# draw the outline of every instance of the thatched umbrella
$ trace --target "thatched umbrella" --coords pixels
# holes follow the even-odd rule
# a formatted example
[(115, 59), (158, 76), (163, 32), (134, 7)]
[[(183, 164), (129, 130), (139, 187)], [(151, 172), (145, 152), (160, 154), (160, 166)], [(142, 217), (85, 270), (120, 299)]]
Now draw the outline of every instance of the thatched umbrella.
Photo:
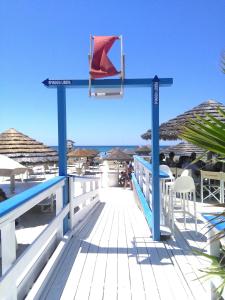
[(182, 142), (176, 145), (171, 146), (167, 148), (163, 149), (162, 150), (163, 153), (168, 154), (171, 152), (174, 152), (176, 156), (177, 154), (178, 156), (183, 155), (190, 156), (192, 152), (194, 152), (198, 155), (197, 156), (201, 155), (206, 151), (198, 147), (197, 146), (187, 142)]
[[(167, 140), (177, 140), (181, 129), (189, 119), (196, 119), (196, 115), (197, 116), (205, 117), (206, 112), (216, 118), (225, 122), (225, 118), (224, 118), (218, 113), (217, 109), (218, 107), (224, 110), (225, 110), (225, 106), (221, 103), (214, 100), (208, 100), (195, 107), (188, 111), (166, 122), (161, 124), (159, 128), (160, 135), (160, 139)], [(141, 135), (142, 138), (146, 140), (151, 139), (151, 132), (149, 129), (147, 132)]]
[(92, 158), (98, 155), (99, 152), (97, 150), (87, 149), (77, 149), (72, 151), (71, 150), (68, 154), (68, 157), (73, 158), (80, 158), (84, 157), (88, 158)]
[(131, 156), (131, 158), (134, 154), (135, 156), (135, 150), (132, 150), (127, 148), (123, 150), (123, 152)]
[(151, 150), (150, 147), (146, 146), (141, 146), (143, 147), (137, 147), (139, 148), (135, 149), (135, 153), (138, 155), (144, 155), (142, 156), (149, 155)]
[(112, 150), (104, 159), (104, 160), (119, 161), (128, 161), (132, 160), (131, 156), (128, 154), (118, 149), (114, 149), (116, 150)]
[(0, 134), (0, 153), (9, 157), (24, 165), (29, 165), (50, 163), (54, 163), (58, 161), (58, 154), (54, 149), (47, 146), (42, 143), (35, 140), (12, 128), (5, 131)]

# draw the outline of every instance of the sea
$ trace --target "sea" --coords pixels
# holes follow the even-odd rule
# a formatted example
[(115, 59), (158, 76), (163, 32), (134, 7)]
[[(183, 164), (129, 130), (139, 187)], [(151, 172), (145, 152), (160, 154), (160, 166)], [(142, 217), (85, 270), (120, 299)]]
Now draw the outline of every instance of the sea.
[[(125, 149), (132, 151), (139, 147), (138, 145), (104, 145), (77, 145), (73, 147), (75, 148), (73, 149), (85, 149), (96, 150), (101, 153), (103, 153), (107, 152), (112, 149), (115, 148), (123, 150), (127, 150)], [(160, 145), (160, 149), (163, 149), (169, 147), (169, 145)], [(49, 146), (57, 150), (58, 150), (58, 146)]]

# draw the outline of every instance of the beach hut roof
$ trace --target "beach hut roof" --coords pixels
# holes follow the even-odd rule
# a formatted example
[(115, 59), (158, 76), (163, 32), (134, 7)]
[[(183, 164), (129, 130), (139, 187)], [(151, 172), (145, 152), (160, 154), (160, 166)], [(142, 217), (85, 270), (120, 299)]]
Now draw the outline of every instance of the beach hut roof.
[[(160, 139), (167, 140), (177, 140), (181, 129), (189, 119), (193, 119), (196, 115), (197, 116), (205, 117), (206, 112), (207, 113), (215, 117), (216, 118), (225, 122), (225, 118), (224, 118), (218, 113), (217, 109), (218, 107), (224, 110), (225, 110), (225, 106), (221, 103), (214, 100), (208, 100), (195, 107), (176, 117), (166, 122), (161, 124), (159, 129), (160, 133)], [(144, 139), (147, 140), (151, 138), (151, 132), (149, 129), (148, 131), (140, 136)]]
[(139, 148), (135, 149), (135, 153), (137, 154), (148, 153), (149, 154), (151, 150), (150, 147), (146, 146), (140, 146), (142, 147), (137, 147)]
[(68, 157), (78, 157), (76, 158), (81, 157), (93, 157), (97, 156), (99, 152), (97, 150), (87, 149), (78, 149), (71, 151), (68, 153)]
[(132, 159), (130, 155), (126, 153), (121, 150), (117, 149), (112, 150), (104, 159), (106, 160), (125, 161), (130, 161)]
[(128, 148), (127, 148), (123, 150), (123, 152), (131, 156), (135, 155), (135, 150), (130, 149)]
[(33, 164), (54, 163), (58, 161), (58, 156), (57, 152), (52, 148), (47, 146), (42, 143), (37, 141), (22, 133), (13, 128), (12, 128), (5, 131), (0, 134), (0, 153), (9, 157), (22, 164), (33, 165)]
[(175, 155), (179, 156), (183, 155), (190, 156), (192, 152), (194, 152), (198, 155), (202, 155), (205, 151), (205, 150), (198, 147), (197, 146), (187, 142), (182, 142), (176, 145), (171, 146), (167, 148), (161, 150), (163, 151), (160, 151), (166, 154), (170, 154), (168, 153), (173, 152), (175, 153)]

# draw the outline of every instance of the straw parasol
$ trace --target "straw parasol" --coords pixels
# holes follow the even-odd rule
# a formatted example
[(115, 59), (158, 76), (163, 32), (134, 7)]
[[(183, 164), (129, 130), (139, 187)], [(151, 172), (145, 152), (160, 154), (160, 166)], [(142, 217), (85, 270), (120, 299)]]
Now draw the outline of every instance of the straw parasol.
[[(225, 118), (222, 117), (217, 111), (218, 107), (224, 110), (225, 110), (225, 106), (221, 103), (214, 100), (208, 100), (195, 107), (188, 111), (166, 122), (161, 124), (159, 129), (160, 133), (160, 139), (167, 140), (177, 140), (181, 129), (189, 119), (195, 119), (197, 115), (198, 116), (205, 117), (206, 112), (216, 118), (225, 122)], [(142, 138), (146, 140), (151, 139), (151, 132), (149, 129), (147, 132), (141, 135)]]
[(123, 161), (130, 161), (132, 159), (130, 155), (118, 149), (115, 149), (111, 151), (104, 159), (104, 160)]
[(162, 150), (163, 153), (168, 154), (171, 152), (174, 152), (176, 156), (177, 154), (178, 156), (183, 155), (190, 156), (192, 152), (194, 152), (198, 155), (197, 156), (201, 155), (206, 151), (198, 147), (197, 146), (187, 142), (182, 142), (176, 145), (171, 146), (167, 148), (163, 149)]
[(139, 148), (135, 149), (135, 153), (138, 155), (149, 155), (151, 150), (150, 147), (146, 146), (141, 146), (143, 147), (137, 147)]
[(71, 150), (68, 154), (68, 157), (71, 158), (80, 158), (84, 157), (88, 158), (92, 158), (98, 155), (99, 152), (97, 150), (87, 149), (77, 149), (72, 151)]
[(132, 150), (127, 148), (123, 150), (123, 152), (131, 156), (135, 155), (135, 150)]
[(12, 128), (5, 131), (0, 134), (0, 153), (9, 157), (15, 160), (20, 163), (27, 165), (31, 165), (47, 163), (54, 163), (58, 161), (58, 156), (57, 151), (47, 146), (42, 143), (37, 141), (22, 133), (13, 128)]

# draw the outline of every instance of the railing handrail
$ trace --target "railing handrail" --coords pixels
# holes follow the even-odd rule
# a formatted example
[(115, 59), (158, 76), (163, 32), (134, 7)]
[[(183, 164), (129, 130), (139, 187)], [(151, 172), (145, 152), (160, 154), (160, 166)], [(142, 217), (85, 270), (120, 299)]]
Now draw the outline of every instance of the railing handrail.
[(91, 181), (95, 181), (100, 179), (100, 177), (92, 176), (80, 176), (69, 174), (68, 176), (73, 178), (77, 181), (88, 181), (86, 182)]
[(59, 176), (49, 180), (32, 187), (25, 191), (8, 199), (7, 200), (0, 203), (0, 218), (6, 215), (23, 204), (27, 202), (31, 199), (45, 191), (54, 186), (65, 179), (67, 177), (63, 176)]
[[(141, 163), (152, 175), (152, 164), (151, 164), (141, 157), (139, 156), (134, 156), (134, 159)], [(164, 171), (160, 170), (159, 174), (160, 178), (165, 178), (169, 177), (168, 174), (167, 175)]]

